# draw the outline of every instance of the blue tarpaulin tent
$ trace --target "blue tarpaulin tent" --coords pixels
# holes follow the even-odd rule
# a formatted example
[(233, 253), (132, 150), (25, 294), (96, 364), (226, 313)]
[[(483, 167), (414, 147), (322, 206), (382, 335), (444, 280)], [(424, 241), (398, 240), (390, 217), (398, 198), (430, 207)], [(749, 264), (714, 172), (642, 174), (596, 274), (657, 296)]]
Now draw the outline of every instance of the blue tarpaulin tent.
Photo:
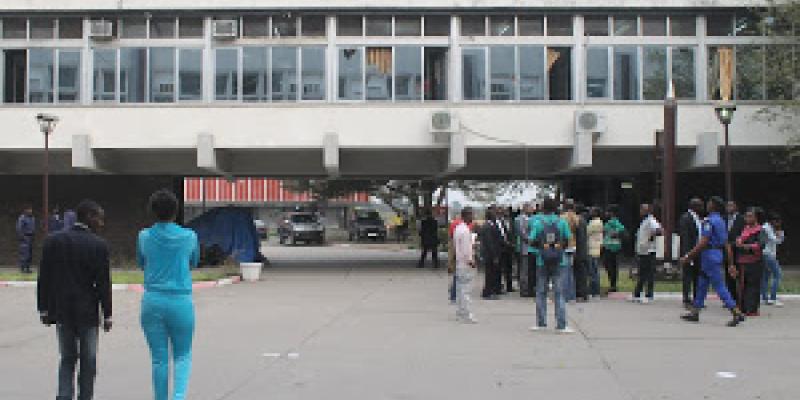
[(256, 230), (251, 213), (246, 209), (229, 207), (211, 209), (189, 222), (187, 226), (197, 233), (201, 247), (206, 248), (218, 247), (225, 257), (233, 255), (238, 262), (259, 262), (264, 261), (260, 251), (260, 239)]

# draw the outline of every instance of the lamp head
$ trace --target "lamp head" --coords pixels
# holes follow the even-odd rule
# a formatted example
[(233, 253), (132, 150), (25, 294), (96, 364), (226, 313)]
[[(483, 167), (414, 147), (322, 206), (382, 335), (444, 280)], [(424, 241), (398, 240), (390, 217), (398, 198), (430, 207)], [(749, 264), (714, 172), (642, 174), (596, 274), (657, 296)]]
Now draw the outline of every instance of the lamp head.
[(37, 123), (38, 121), (42, 133), (47, 134), (51, 133), (57, 123), (58, 123), (59, 119), (57, 116), (41, 113), (36, 116)]
[(716, 105), (715, 110), (716, 114), (720, 122), (724, 125), (728, 125), (731, 123), (734, 113), (736, 109), (735, 105), (731, 104), (721, 104), (717, 106)]

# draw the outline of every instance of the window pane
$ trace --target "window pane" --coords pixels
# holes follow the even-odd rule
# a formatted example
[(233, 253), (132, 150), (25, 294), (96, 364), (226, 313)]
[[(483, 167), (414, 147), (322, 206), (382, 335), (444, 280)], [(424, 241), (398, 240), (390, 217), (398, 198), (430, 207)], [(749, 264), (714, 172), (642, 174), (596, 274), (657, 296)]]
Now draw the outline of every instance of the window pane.
[(179, 100), (197, 101), (202, 99), (202, 73), (203, 69), (202, 58), (202, 49), (181, 49), (179, 53), (179, 63), (180, 67), (179, 78)]
[(573, 36), (573, 19), (571, 15), (549, 15), (547, 18), (547, 28), (548, 36)]
[(319, 47), (304, 47), (301, 54), (302, 62), (302, 73), (301, 77), (302, 83), (302, 100), (325, 100), (325, 48)]
[(696, 17), (692, 16), (670, 16), (670, 32), (671, 36), (696, 36)]
[(173, 17), (160, 17), (156, 18), (151, 18), (150, 23), (150, 38), (175, 38), (176, 24), (176, 19)]
[(515, 49), (511, 46), (494, 46), (490, 48), (490, 76), (491, 78), (490, 87), (491, 92), (489, 97), (493, 100), (515, 100), (515, 64)]
[(515, 29), (514, 16), (508, 15), (491, 15), (490, 18), (490, 36), (515, 36)]
[(301, 17), (302, 35), (304, 37), (323, 37), (327, 36), (326, 29), (326, 17), (323, 15), (306, 15)]
[(710, 99), (715, 100), (721, 100), (720, 69), (720, 50), (724, 48), (713, 46), (708, 48), (708, 71), (707, 69), (708, 77), (707, 76), (708, 84), (708, 94)]
[(396, 47), (395, 74), (395, 100), (402, 101), (408, 100), (417, 101), (421, 100), (422, 86), (422, 51), (420, 47)]
[(215, 96), (216, 100), (238, 100), (238, 49), (217, 49), (215, 54), (216, 58), (215, 63)]
[(586, 92), (588, 98), (609, 98), (609, 81), (608, 52), (608, 47), (593, 47), (587, 49), (586, 74)]
[(584, 30), (585, 36), (609, 36), (609, 25), (608, 16), (603, 15), (601, 16), (586, 16), (584, 19)]
[(542, 100), (545, 98), (544, 93), (545, 82), (544, 71), (545, 67), (544, 60), (544, 48), (540, 46), (524, 46), (519, 48), (520, 56), (520, 100)]
[(204, 21), (202, 17), (181, 17), (179, 20), (179, 38), (202, 38), (204, 31)]
[(421, 36), (421, 30), (422, 26), (421, 21), (421, 16), (395, 16), (395, 36)]
[(344, 16), (338, 16), (337, 21), (337, 36), (363, 36), (363, 17), (360, 15), (346, 15)]
[(423, 73), (423, 91), (425, 100), (447, 100), (448, 96), (447, 92), (448, 88), (448, 47), (425, 47), (423, 50), (424, 54), (423, 58), (424, 62)]
[(93, 57), (94, 68), (93, 73), (93, 99), (96, 101), (115, 101), (116, 77), (115, 73), (116, 69), (117, 51), (113, 49), (95, 49)]
[(150, 48), (150, 101), (155, 103), (166, 102), (175, 102), (175, 48)]
[(384, 47), (374, 48), (366, 48), (366, 96), (367, 100), (391, 100), (392, 80), (392, 49)]
[(762, 100), (764, 95), (764, 67), (763, 48), (760, 46), (736, 46), (736, 52), (735, 56), (736, 64), (736, 98), (740, 100)]
[(733, 36), (733, 14), (714, 14), (706, 15), (706, 31), (708, 36)]
[(767, 74), (766, 72), (767, 84), (767, 99), (772, 100), (791, 100), (793, 97), (794, 85), (794, 72), (792, 60), (792, 47), (789, 45), (772, 45), (767, 47), (766, 58)]
[(29, 20), (30, 26), (30, 31), (31, 39), (53, 39), (55, 35), (54, 26), (54, 18), (32, 18)]
[(54, 66), (53, 53), (53, 49), (37, 49), (36, 48), (28, 50), (29, 58), (29, 77), (28, 81), (29, 89), (29, 95), (28, 102), (33, 103), (51, 103), (54, 101), (53, 94), (53, 73)]
[(338, 81), (338, 93), (339, 99), (346, 100), (359, 100), (363, 99), (362, 79), (362, 48), (343, 48), (339, 50)]
[(3, 18), (2, 22), (3, 30), (3, 39), (26, 39), (27, 35), (27, 18), (22, 18), (11, 17), (9, 18)]
[(121, 102), (134, 102), (139, 103), (145, 101), (146, 70), (145, 66), (146, 60), (146, 49), (142, 48), (122, 48), (120, 55), (120, 82), (119, 86)]
[(60, 18), (58, 32), (59, 30), (59, 38), (64, 39), (81, 39), (83, 36), (83, 20), (80, 18)]
[(761, 36), (761, 28), (759, 25), (761, 18), (759, 14), (753, 11), (739, 11), (736, 15), (734, 31), (736, 36)]
[(274, 37), (296, 37), (298, 33), (297, 30), (297, 18), (290, 14), (282, 14), (273, 16), (272, 21), (272, 33)]
[(547, 61), (549, 68), (549, 98), (552, 100), (572, 100), (572, 85), (571, 48), (566, 47), (547, 48)]
[(293, 101), (297, 99), (298, 76), (297, 47), (274, 47), (272, 51), (271, 75), (272, 77), (271, 81), (272, 101)]
[(463, 83), (463, 98), (466, 100), (482, 100), (486, 99), (486, 66), (485, 53), (484, 49), (465, 49), (462, 51)]
[(672, 48), (672, 80), (674, 84), (675, 98), (680, 99), (696, 99), (695, 80), (695, 65), (694, 48)]
[(61, 102), (75, 102), (80, 100), (80, 67), (81, 55), (80, 51), (73, 51), (61, 50), (59, 53), (59, 71), (58, 80), (59, 84), (58, 99)]
[(429, 15), (424, 17), (424, 36), (450, 36), (451, 25), (451, 19), (449, 15)]
[(614, 50), (614, 100), (639, 100), (639, 75), (637, 47), (616, 47)]
[(486, 36), (486, 20), (485, 16), (481, 15), (465, 15), (461, 17), (461, 36)]
[(242, 76), (243, 84), (242, 93), (243, 101), (248, 102), (265, 102), (269, 100), (269, 81), (267, 48), (261, 47), (245, 47), (243, 50), (243, 72)]
[(638, 21), (636, 15), (621, 15), (613, 17), (614, 31), (614, 36), (638, 36)]
[(392, 20), (391, 16), (379, 16), (366, 16), (366, 36), (392, 36)]
[(666, 36), (666, 16), (642, 16), (642, 27), (644, 36)]
[(520, 36), (542, 36), (544, 33), (544, 16), (534, 16), (527, 15), (523, 16), (518, 16), (518, 28)]
[(243, 17), (243, 37), (250, 38), (269, 37), (269, 17), (265, 15), (250, 15)]
[(643, 91), (645, 100), (663, 100), (666, 98), (667, 86), (667, 68), (666, 49), (662, 47), (645, 47), (643, 50)]
[(131, 17), (122, 19), (122, 38), (146, 38), (147, 34), (146, 26), (146, 22), (145, 18), (141, 17)]

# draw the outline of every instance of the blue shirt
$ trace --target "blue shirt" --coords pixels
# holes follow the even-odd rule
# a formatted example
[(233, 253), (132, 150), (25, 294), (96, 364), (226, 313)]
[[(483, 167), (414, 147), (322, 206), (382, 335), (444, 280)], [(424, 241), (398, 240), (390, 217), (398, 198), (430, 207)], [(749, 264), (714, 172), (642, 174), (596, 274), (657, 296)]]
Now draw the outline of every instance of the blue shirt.
[(531, 254), (538, 254), (538, 248), (533, 246), (533, 241), (530, 237), (530, 233), (534, 230), (534, 228), (539, 220), (543, 217), (539, 214), (532, 215), (528, 219), (528, 226), (527, 230), (529, 238), (528, 253)]
[(723, 250), (727, 241), (728, 232), (726, 223), (718, 212), (713, 212), (703, 221), (701, 235), (709, 240), (708, 246), (701, 252), (701, 265), (717, 266), (721, 266), (723, 262)]
[(18, 219), (16, 226), (16, 231), (17, 235), (20, 240), (24, 240), (28, 239), (34, 235), (36, 227), (35, 219), (32, 215), (22, 214)]
[[(537, 217), (529, 234), (529, 241), (534, 242), (542, 231), (544, 230), (545, 224), (557, 223), (563, 241), (569, 241), (571, 237), (571, 233), (568, 222), (563, 218), (555, 214), (548, 214)], [(537, 259), (537, 265), (540, 266), (544, 265), (541, 255), (538, 251), (536, 251)], [(562, 258), (561, 267), (567, 267), (567, 259), (565, 255)]]
[(144, 229), (139, 233), (137, 248), (137, 262), (144, 271), (144, 285), (145, 291), (153, 291), (176, 294), (190, 294), (192, 290), (192, 283), (191, 268), (196, 267), (199, 261), (199, 246), (196, 233), (192, 230), (181, 227), (174, 223), (156, 223), (152, 227)]

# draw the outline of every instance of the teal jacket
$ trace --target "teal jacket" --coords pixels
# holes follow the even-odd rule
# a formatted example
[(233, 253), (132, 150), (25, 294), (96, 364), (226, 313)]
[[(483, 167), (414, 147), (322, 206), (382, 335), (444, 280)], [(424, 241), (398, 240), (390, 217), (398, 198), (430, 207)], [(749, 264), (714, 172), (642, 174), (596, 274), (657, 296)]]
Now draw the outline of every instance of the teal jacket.
[(200, 252), (197, 236), (193, 230), (182, 227), (174, 223), (156, 223), (152, 227), (144, 229), (139, 233), (137, 245), (137, 262), (144, 271), (144, 285), (145, 291), (151, 291), (174, 294), (190, 294), (192, 290), (192, 282), (191, 269), (198, 265)]
[[(571, 237), (569, 225), (566, 220), (555, 214), (537, 216), (530, 231), (529, 240), (532, 244), (543, 230), (545, 225), (544, 224), (557, 223), (563, 241), (568, 241)], [(537, 265), (542, 267), (543, 261), (537, 249), (536, 253), (537, 257)], [(562, 257), (561, 267), (567, 267), (567, 257)]]
[[(612, 252), (619, 252), (622, 246), (621, 242), (622, 240), (622, 236), (625, 230), (624, 226), (617, 218), (613, 218), (605, 223), (604, 228), (604, 242), (603, 244), (605, 249)], [(612, 233), (616, 233), (618, 239), (612, 239)]]

